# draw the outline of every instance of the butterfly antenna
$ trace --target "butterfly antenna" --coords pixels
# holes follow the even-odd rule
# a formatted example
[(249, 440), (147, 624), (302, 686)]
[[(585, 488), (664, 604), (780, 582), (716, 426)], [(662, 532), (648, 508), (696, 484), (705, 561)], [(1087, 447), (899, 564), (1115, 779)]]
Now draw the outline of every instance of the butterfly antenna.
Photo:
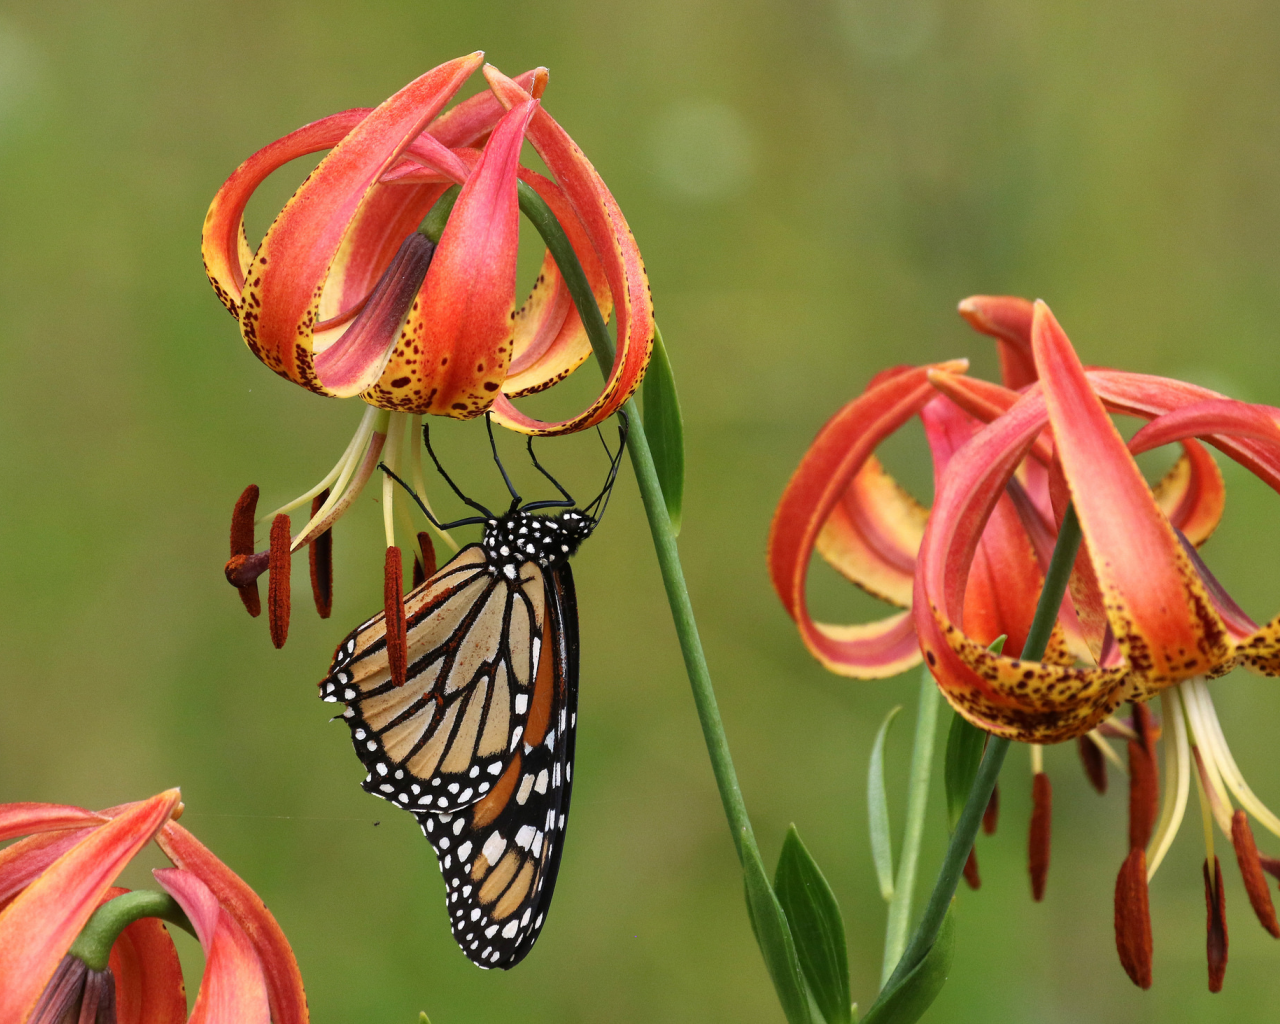
[[(612, 493), (620, 467), (629, 430), (629, 421), (625, 412), (619, 410), (619, 447), (616, 454), (610, 451), (601, 434), (602, 443), (610, 456), (610, 467), (604, 487), (594, 500), (582, 510), (598, 522), (602, 519)], [(598, 507), (598, 511), (592, 513), (591, 509)]]
[(487, 508), (466, 496), (459, 488), (445, 470), (432, 447), (429, 435), (429, 425), (424, 422), (423, 427), (423, 435), (424, 445), (438, 472), (458, 497), (467, 505), (480, 512), (488, 519), (497, 518)]
[(470, 517), (447, 523), (439, 522), (417, 493), (401, 478), (384, 463), (379, 463), (378, 468), (403, 488), (414, 501), (433, 526), (440, 530), (447, 530), (463, 526), (485, 522), (493, 516), (487, 515), (483, 517)]
[(499, 457), (496, 447), (496, 442), (493, 434), (491, 413), (486, 412), (485, 416), (488, 435), (493, 458), (503, 478), (507, 488), (512, 497), (511, 511), (515, 511), (521, 503), (521, 497), (515, 489)]

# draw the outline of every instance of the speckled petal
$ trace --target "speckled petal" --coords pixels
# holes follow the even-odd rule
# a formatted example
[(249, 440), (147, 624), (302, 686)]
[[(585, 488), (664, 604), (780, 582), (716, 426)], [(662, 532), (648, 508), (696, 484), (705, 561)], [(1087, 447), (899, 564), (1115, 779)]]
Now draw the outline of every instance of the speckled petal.
[(1115, 637), (1134, 675), (1142, 679), (1141, 697), (1186, 678), (1210, 672), (1229, 657), (1225, 630), (1167, 519), (1157, 508), (1149, 488), (1098, 396), (1093, 392), (1071, 344), (1045, 304), (1037, 302), (1032, 333), (1032, 343), (1055, 443)]
[(491, 404), (506, 377), (511, 355), (519, 233), (519, 214), (516, 186), (518, 162), (526, 128), (538, 105), (530, 99), (502, 117), (457, 199), (417, 299), (408, 315), (379, 381), (363, 395), (365, 400), (381, 408), (467, 419), (483, 413)]
[[(383, 185), (380, 180), (479, 65), (483, 55), (476, 53), (448, 62), (418, 78), (363, 118), (328, 154), (273, 222), (247, 269), (240, 317), (242, 334), (252, 350), (274, 371), (314, 391), (329, 393), (315, 375), (312, 357), (339, 339), (341, 326), (325, 331), (323, 322), (339, 318), (375, 281), (405, 237), (429, 207), (427, 191), (434, 187)], [(382, 250), (354, 242), (372, 224), (386, 231)]]
[[(642, 259), (625, 217), (597, 172), (574, 142), (545, 110), (538, 108), (529, 126), (528, 138), (566, 195), (601, 260), (613, 299), (617, 334), (615, 361), (602, 392), (590, 406), (574, 417), (555, 423), (544, 422), (519, 411), (504, 394), (499, 396), (493, 407), (495, 418), (511, 429), (537, 435), (566, 434), (593, 426), (612, 415), (637, 389), (647, 366), (654, 332), (652, 301)], [(494, 95), (509, 109), (527, 100), (530, 96), (489, 64), (483, 69)]]

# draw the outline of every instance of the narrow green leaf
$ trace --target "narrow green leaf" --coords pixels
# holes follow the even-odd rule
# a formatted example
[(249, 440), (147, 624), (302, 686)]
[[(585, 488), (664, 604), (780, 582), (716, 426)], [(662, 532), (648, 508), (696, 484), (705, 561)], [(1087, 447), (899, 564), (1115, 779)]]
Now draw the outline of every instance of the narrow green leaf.
[(912, 1024), (920, 1018), (933, 1002), (945, 983), (952, 965), (955, 943), (953, 911), (949, 908), (941, 926), (935, 943), (917, 966), (889, 991), (883, 992), (872, 1009), (859, 1024)]
[(869, 828), (872, 853), (882, 898), (887, 902), (892, 901), (894, 894), (894, 878), (892, 845), (884, 773), (884, 748), (889, 730), (896, 716), (903, 709), (900, 704), (889, 712), (877, 732), (871, 753), (868, 777), (868, 802)]
[(970, 723), (959, 714), (955, 714), (950, 727), (945, 756), (945, 786), (949, 824), (949, 828), (954, 831), (967, 800), (980, 763), (987, 734)]
[(812, 1024), (809, 1001), (795, 946), (785, 914), (770, 884), (757, 851), (751, 842), (743, 842), (744, 875), (748, 909), (757, 941), (783, 1010), (789, 1024)]
[(818, 1007), (828, 1024), (851, 1024), (851, 1003), (846, 942), (841, 914), (833, 892), (809, 852), (803, 844), (793, 823), (786, 835), (775, 875), (775, 892), (787, 918), (802, 971)]
[(652, 356), (642, 384), (644, 430), (648, 441), (670, 521), (673, 535), (678, 535), (681, 523), (684, 481), (684, 450), (682, 418), (674, 378), (661, 334), (655, 323)]
[[(954, 714), (949, 732), (945, 756), (945, 786), (950, 830), (954, 831), (969, 795), (981, 761), (988, 734), (970, 723), (958, 714)], [(1002, 635), (989, 645), (989, 651), (1000, 655), (1008, 635)]]
[(430, 1024), (429, 1019), (425, 1011), (420, 1011), (420, 1019), (419, 1024)]

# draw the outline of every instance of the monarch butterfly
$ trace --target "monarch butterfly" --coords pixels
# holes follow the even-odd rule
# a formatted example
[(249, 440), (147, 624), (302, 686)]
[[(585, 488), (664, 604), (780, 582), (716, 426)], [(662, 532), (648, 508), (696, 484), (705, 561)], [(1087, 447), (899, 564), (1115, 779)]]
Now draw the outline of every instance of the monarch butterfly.
[[(412, 812), (435, 850), (446, 885), (451, 929), (464, 954), (480, 967), (510, 969), (526, 956), (543, 926), (556, 881), (570, 802), (578, 688), (578, 627), (574, 583), (568, 560), (597, 526), (616, 480), (627, 430), (624, 416), (604, 489), (581, 510), (527, 447), (534, 465), (564, 498), (523, 503), (499, 460), (489, 425), (492, 453), (513, 500), (505, 514), (495, 514), (464, 495), (440, 465), (424, 426), (424, 442), (437, 469), (456, 494), (480, 515), (441, 525), (424, 507), (425, 514), (441, 529), (482, 523), (483, 540), (463, 548), (445, 566), (405, 597), (407, 669), (403, 686), (391, 680), (384, 614), (373, 616), (342, 641), (320, 689), (322, 700), (348, 704), (342, 716), (351, 730), (354, 747), (367, 772), (362, 788)], [(535, 514), (549, 508), (566, 509), (556, 516)]]

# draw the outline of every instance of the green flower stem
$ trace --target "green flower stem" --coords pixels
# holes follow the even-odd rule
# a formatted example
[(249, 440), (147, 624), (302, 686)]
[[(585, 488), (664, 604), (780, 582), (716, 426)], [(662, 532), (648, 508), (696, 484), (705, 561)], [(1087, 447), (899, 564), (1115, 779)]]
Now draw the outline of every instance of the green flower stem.
[[(697, 627), (669, 517), (639, 412), (633, 399), (625, 407), (629, 421), (628, 448), (647, 518), (716, 782), (740, 861), (747, 849), (756, 854), (755, 841), (733, 764)], [(610, 375), (616, 350), (579, 260), (551, 209), (526, 183), (518, 182), (520, 208), (545, 241), (572, 296), (603, 374)]]
[(906, 948), (918, 859), (924, 823), (935, 741), (940, 699), (935, 681), (927, 669), (922, 670), (910, 769), (904, 837), (900, 862), (888, 910), (882, 966), (881, 985), (885, 985)]
[(68, 955), (75, 956), (93, 970), (102, 971), (107, 969), (111, 950), (118, 937), (127, 926), (142, 918), (157, 917), (176, 925), (195, 935), (194, 929), (186, 915), (170, 894), (146, 890), (137, 890), (118, 896), (99, 907), (91, 916), (82, 931), (68, 951)]
[[(912, 940), (885, 985), (875, 1005), (880, 1005), (924, 957), (933, 945), (955, 892), (961, 874), (1011, 741), (993, 735), (988, 741), (985, 753), (958, 824), (952, 836), (935, 886)], [(1063, 520), (1033, 621), (1021, 657), (1025, 661), (1038, 661), (1043, 657), (1069, 580), (1081, 539), (1080, 526), (1073, 506), (1069, 506)]]

